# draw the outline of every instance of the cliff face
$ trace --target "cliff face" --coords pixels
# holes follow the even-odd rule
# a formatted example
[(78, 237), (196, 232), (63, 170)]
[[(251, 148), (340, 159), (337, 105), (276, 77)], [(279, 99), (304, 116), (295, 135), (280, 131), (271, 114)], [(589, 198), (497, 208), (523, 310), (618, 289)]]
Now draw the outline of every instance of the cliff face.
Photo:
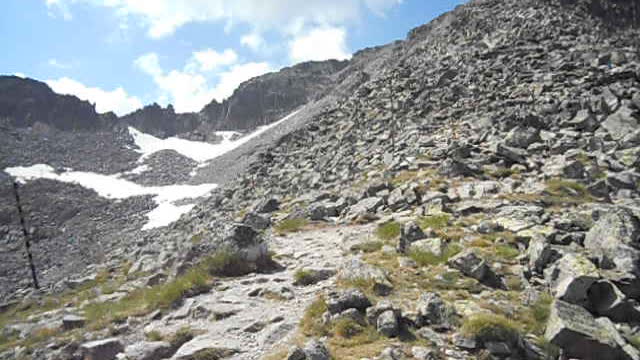
[(45, 83), (30, 79), (25, 79), (13, 76), (0, 76), (0, 118), (8, 119), (8, 123), (16, 127), (27, 127), (32, 126), (37, 122), (43, 123), (65, 131), (82, 130), (95, 130), (112, 126), (117, 118), (112, 113), (101, 115), (97, 114), (93, 105), (74, 96), (60, 95), (53, 92)]

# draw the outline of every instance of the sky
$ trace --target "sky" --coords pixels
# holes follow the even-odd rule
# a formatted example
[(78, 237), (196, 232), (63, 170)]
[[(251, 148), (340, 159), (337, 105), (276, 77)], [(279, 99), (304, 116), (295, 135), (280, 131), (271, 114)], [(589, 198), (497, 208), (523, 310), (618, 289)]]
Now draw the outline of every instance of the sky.
[(349, 59), (357, 50), (405, 38), (408, 31), (461, 4), (465, 0), (3, 0), (3, 10), (0, 14), (0, 48), (4, 49), (0, 61), (0, 74), (22, 76), (44, 81), (56, 92), (75, 95), (95, 104), (98, 112), (112, 111), (121, 116), (154, 102), (165, 106), (171, 103), (177, 112), (197, 112), (214, 99), (221, 101), (230, 96), (240, 83), (256, 76), (308, 60)]

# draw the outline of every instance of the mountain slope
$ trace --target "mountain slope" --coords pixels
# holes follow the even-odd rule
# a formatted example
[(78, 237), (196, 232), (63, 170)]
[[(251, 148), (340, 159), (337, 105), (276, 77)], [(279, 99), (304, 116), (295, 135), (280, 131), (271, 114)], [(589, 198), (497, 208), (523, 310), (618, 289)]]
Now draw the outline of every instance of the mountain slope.
[[(225, 185), (171, 226), (139, 234), (110, 257), (99, 286), (68, 292), (69, 306), (63, 310), (84, 316), (84, 327), (97, 330), (81, 334), (82, 347), (62, 333), (57, 339), (60, 350), (46, 351), (44, 341), (30, 347), (34, 359), (88, 355), (101, 346), (87, 341), (105, 339), (114, 353), (136, 354), (135, 349), (165, 349), (160, 358), (187, 359), (207, 358), (256, 359), (269, 354), (278, 359), (350, 359), (558, 359), (638, 359), (640, 223), (640, 59), (637, 3), (618, 0), (475, 0), (411, 32), (405, 41), (362, 51), (333, 76), (336, 85), (321, 98), (307, 103), (285, 122), (199, 170), (201, 176), (220, 176)], [(38, 326), (18, 333), (27, 338), (60, 321), (60, 311), (34, 315)], [(88, 305), (82, 301), (93, 291), (105, 296)], [(281, 268), (266, 261), (268, 244)], [(19, 306), (10, 323), (21, 325)], [(103, 289), (116, 288), (112, 299)], [(188, 336), (179, 328), (193, 326)], [(176, 333), (188, 341), (175, 343)], [(302, 315), (301, 304), (310, 308)]]

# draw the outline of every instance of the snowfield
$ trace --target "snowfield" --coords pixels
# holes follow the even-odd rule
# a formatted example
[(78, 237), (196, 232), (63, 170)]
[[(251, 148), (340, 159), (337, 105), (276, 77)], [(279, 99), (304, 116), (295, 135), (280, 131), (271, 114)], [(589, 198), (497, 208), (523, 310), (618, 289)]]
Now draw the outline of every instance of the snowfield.
[[(77, 184), (97, 192), (100, 196), (111, 199), (123, 199), (136, 196), (151, 195), (157, 207), (147, 214), (148, 220), (142, 230), (146, 230), (169, 225), (191, 210), (196, 204), (187, 204), (175, 205), (180, 201), (199, 198), (208, 194), (218, 186), (217, 184), (150, 186), (143, 186), (122, 178), (123, 175), (134, 174), (141, 174), (150, 168), (146, 165), (141, 165), (134, 169), (124, 173), (109, 175), (65, 169), (57, 172), (54, 168), (46, 164), (37, 164), (26, 167), (10, 167), (3, 170), (22, 183), (37, 179), (48, 179), (68, 183)], [(221, 131), (216, 133), (224, 139), (218, 144), (211, 144), (172, 137), (165, 139), (158, 138), (129, 127), (129, 131), (141, 155), (137, 162), (141, 162), (147, 157), (156, 152), (163, 150), (173, 150), (196, 161), (201, 166), (213, 159), (237, 148), (295, 115), (297, 111), (271, 124), (261, 127), (252, 133), (236, 140), (230, 140), (240, 133), (229, 131)]]
[(57, 173), (53, 167), (45, 164), (38, 164), (28, 167), (11, 167), (4, 170), (22, 183), (37, 179), (47, 179), (76, 184), (95, 191), (101, 196), (110, 199), (123, 199), (136, 196), (151, 195), (158, 206), (147, 215), (149, 220), (142, 229), (144, 230), (168, 225), (177, 220), (183, 214), (191, 210), (194, 205), (174, 205), (178, 200), (193, 199), (206, 195), (216, 188), (217, 184), (159, 186), (145, 187), (121, 178), (121, 174), (113, 175), (106, 175), (88, 172), (66, 171)]

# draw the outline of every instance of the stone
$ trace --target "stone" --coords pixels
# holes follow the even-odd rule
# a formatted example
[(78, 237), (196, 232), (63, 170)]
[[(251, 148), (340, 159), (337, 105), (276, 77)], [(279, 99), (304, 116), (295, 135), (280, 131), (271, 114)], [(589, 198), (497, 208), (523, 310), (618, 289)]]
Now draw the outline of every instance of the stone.
[(386, 271), (378, 267), (368, 264), (356, 257), (353, 257), (344, 262), (338, 272), (338, 278), (349, 281), (365, 281), (373, 283), (373, 289), (376, 294), (385, 295), (389, 293), (393, 288), (393, 287), (387, 275)]
[(386, 300), (381, 300), (373, 306), (366, 309), (366, 317), (368, 324), (376, 326), (378, 317), (384, 312), (391, 310), (395, 311), (393, 305), (390, 301)]
[(401, 232), (398, 244), (397, 249), (399, 253), (405, 253), (409, 245), (416, 241), (424, 239), (427, 237), (418, 224), (413, 221), (411, 221), (404, 224), (401, 229)]
[(309, 340), (305, 345), (303, 350), (305, 354), (305, 360), (331, 360), (331, 356), (328, 350), (325, 345), (320, 342), (316, 340)]
[(293, 346), (295, 347), (290, 348), (287, 355), (286, 360), (306, 360), (306, 355), (303, 349), (297, 346)]
[(596, 118), (590, 111), (585, 109), (586, 110), (580, 110), (573, 119), (567, 122), (566, 124), (578, 130), (584, 131), (588, 131), (590, 132), (595, 130), (600, 126)]
[(584, 242), (585, 248), (594, 256), (598, 259), (599, 266), (604, 269), (615, 269), (624, 273), (631, 273), (636, 275), (640, 275), (640, 249), (640, 221), (628, 208), (618, 207), (609, 211), (600, 218), (589, 231), (586, 236)]
[(517, 126), (509, 132), (506, 136), (505, 140), (505, 144), (512, 147), (525, 149), (530, 145), (536, 142), (541, 141), (538, 129), (531, 127)]
[(299, 286), (309, 286), (328, 279), (332, 277), (336, 274), (336, 271), (332, 269), (303, 269), (302, 272), (306, 275), (295, 279), (293, 284)]
[(80, 316), (74, 315), (65, 315), (62, 320), (62, 328), (65, 330), (72, 330), (77, 328), (81, 328), (85, 326), (86, 320), (85, 318)]
[(371, 302), (363, 292), (357, 289), (349, 289), (347, 290), (341, 290), (330, 292), (327, 295), (326, 304), (327, 302), (327, 310), (332, 314), (337, 314), (349, 309), (353, 308), (363, 312), (369, 307), (371, 306)]
[(493, 355), (500, 357), (504, 357), (512, 354), (514, 352), (513, 351), (508, 343), (503, 342), (499, 342), (487, 341), (488, 342), (484, 342), (484, 347)]
[(426, 340), (437, 347), (443, 347), (445, 344), (443, 337), (435, 331), (429, 327), (423, 327), (416, 330), (415, 333), (416, 336), (421, 339)]
[(278, 210), (280, 205), (280, 203), (278, 199), (274, 198), (265, 198), (260, 200), (259, 200), (255, 203), (253, 207), (253, 211), (257, 212), (259, 214), (270, 213)]
[(159, 341), (149, 342), (143, 341), (127, 346), (125, 350), (125, 355), (128, 359), (145, 360), (159, 360), (167, 358), (170, 354), (171, 350), (171, 345), (167, 342)]
[(271, 224), (271, 218), (267, 215), (261, 214), (254, 212), (249, 212), (242, 218), (242, 223), (248, 225), (257, 230), (263, 230), (268, 228)]
[(528, 156), (528, 152), (524, 149), (516, 148), (508, 146), (504, 144), (497, 144), (495, 150), (496, 154), (507, 159), (509, 162), (515, 163), (526, 164)]
[(393, 347), (387, 347), (382, 351), (376, 359), (377, 360), (405, 360), (405, 357), (403, 352), (401, 349)]
[(80, 349), (84, 360), (112, 360), (116, 359), (116, 355), (124, 351), (124, 348), (120, 340), (116, 338), (110, 338), (108, 339), (100, 340), (88, 342), (81, 345)]
[(239, 352), (239, 350), (231, 342), (212, 338), (205, 334), (194, 338), (181, 346), (171, 358), (173, 360), (196, 360), (205, 358), (205, 354), (211, 358), (217, 359), (215, 358), (223, 359)]
[(545, 333), (545, 339), (555, 345), (561, 347), (566, 357), (590, 360), (636, 360), (640, 357), (637, 350), (628, 346), (611, 321), (605, 318), (595, 318), (586, 310), (580, 306), (574, 305), (557, 299), (552, 306)]
[(377, 318), (376, 327), (378, 332), (384, 336), (389, 337), (396, 337), (399, 333), (400, 329), (398, 319), (394, 310), (388, 310), (381, 313)]
[(625, 106), (621, 106), (614, 114), (608, 116), (606, 120), (601, 125), (611, 136), (615, 140), (619, 140), (623, 138), (628, 134), (638, 129), (639, 123), (633, 116), (633, 110)]
[(351, 206), (347, 215), (349, 219), (365, 218), (372, 214), (374, 214), (378, 208), (384, 204), (383, 198), (378, 197), (370, 197), (361, 200), (357, 203)]
[(432, 326), (449, 326), (453, 323), (455, 315), (455, 310), (446, 304), (439, 294), (430, 292), (421, 295), (417, 303), (416, 308), (417, 313), (416, 326), (421, 327), (429, 325)]
[(446, 248), (446, 243), (442, 239), (438, 238), (429, 238), (427, 239), (419, 240), (414, 242), (410, 244), (408, 249), (408, 253), (415, 252), (425, 252), (430, 253), (436, 256), (441, 256)]
[(563, 250), (561, 247), (552, 245), (541, 235), (536, 235), (530, 240), (527, 252), (527, 256), (529, 260), (529, 266), (535, 273), (542, 274), (545, 269), (550, 265), (554, 263), (563, 256)]
[(488, 286), (502, 289), (506, 288), (504, 284), (500, 278), (483, 259), (478, 256), (473, 248), (470, 248), (465, 250), (448, 260), (449, 266), (459, 270), (464, 274), (475, 279)]
[(555, 264), (544, 271), (545, 280), (550, 284), (552, 294), (557, 298), (573, 304), (586, 305), (588, 301), (587, 293), (592, 284), (596, 282), (599, 278), (599, 274), (597, 269), (593, 263), (583, 255), (572, 252), (568, 252), (559, 259)]
[(634, 323), (640, 321), (640, 311), (638, 305), (633, 301), (629, 300), (623, 292), (617, 288), (615, 284), (607, 280), (601, 280), (591, 285), (588, 291), (588, 304), (587, 308), (593, 313), (600, 316), (604, 316), (614, 321), (619, 322)]
[(415, 359), (420, 360), (435, 360), (439, 358), (438, 354), (435, 350), (424, 347), (415, 346), (411, 348), (411, 354)]

